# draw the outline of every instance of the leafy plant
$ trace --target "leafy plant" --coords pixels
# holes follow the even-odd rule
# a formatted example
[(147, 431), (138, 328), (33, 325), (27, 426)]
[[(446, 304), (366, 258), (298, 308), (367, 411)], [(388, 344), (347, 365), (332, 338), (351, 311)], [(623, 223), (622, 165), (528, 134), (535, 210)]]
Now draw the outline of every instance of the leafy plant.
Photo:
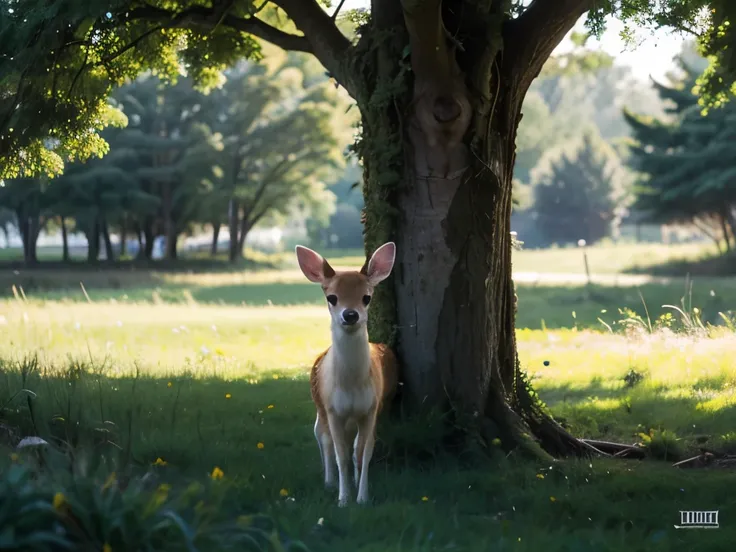
[(635, 386), (641, 382), (646, 378), (646, 372), (641, 372), (632, 367), (626, 373), (623, 378), (625, 385), (625, 387), (630, 388)]
[(677, 459), (682, 453), (682, 448), (679, 439), (673, 431), (650, 429), (649, 433), (639, 433), (639, 437), (643, 440), (641, 444), (653, 458), (664, 460), (670, 460)]
[(290, 541), (280, 533), (272, 517), (255, 512), (238, 512), (239, 508), (230, 501), (226, 483), (220, 480), (222, 472), (216, 469), (205, 484), (194, 482), (187, 485), (175, 485), (163, 482), (151, 470), (142, 477), (118, 476), (115, 471), (102, 470), (92, 473), (78, 462), (69, 471), (58, 466), (59, 459), (44, 453), (44, 464), (49, 462), (55, 467), (41, 470), (33, 468), (33, 459), (11, 454), (12, 464), (0, 480), (0, 546), (1, 550), (32, 552), (54, 550), (127, 550), (194, 551), (205, 550), (272, 551), (307, 550), (306, 546), (297, 541)]

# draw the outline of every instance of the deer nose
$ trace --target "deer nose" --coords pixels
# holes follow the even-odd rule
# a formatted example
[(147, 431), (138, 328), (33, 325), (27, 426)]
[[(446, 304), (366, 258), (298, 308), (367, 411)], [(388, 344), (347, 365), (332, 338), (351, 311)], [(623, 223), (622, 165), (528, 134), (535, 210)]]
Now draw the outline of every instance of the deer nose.
[(355, 310), (347, 309), (342, 312), (342, 317), (344, 324), (349, 325), (354, 325), (359, 319), (359, 313)]

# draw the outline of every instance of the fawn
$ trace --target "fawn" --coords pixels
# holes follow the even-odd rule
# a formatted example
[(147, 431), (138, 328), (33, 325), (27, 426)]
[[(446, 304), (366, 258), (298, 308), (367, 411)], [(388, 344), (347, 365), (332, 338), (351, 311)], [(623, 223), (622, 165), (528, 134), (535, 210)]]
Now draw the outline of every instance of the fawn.
[(374, 450), (376, 418), (384, 403), (393, 397), (398, 381), (396, 356), (387, 345), (369, 343), (367, 327), (368, 308), (375, 286), (390, 275), (395, 259), (395, 244), (391, 241), (379, 247), (359, 271), (336, 272), (324, 258), (314, 251), (302, 246), (295, 247), (300, 268), (309, 281), (320, 284), (325, 294), (331, 318), (332, 345), (315, 359), (311, 372), (311, 394), (317, 410), (314, 432), (319, 447), (327, 487), (334, 486), (334, 469), (335, 455), (337, 461), (339, 492), (338, 505), (346, 506), (348, 498), (349, 443), (354, 434), (353, 450), (354, 482), (358, 488), (357, 503), (368, 502), (368, 467)]

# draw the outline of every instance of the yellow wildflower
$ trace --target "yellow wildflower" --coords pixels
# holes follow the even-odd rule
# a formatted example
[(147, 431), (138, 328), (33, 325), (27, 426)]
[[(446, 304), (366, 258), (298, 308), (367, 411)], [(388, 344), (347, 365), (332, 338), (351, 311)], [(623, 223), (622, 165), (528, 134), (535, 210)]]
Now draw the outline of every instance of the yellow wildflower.
[(289, 494), (288, 490), (282, 488), (279, 493), (281, 497), (287, 497)]
[(216, 466), (213, 470), (210, 477), (216, 480), (221, 479), (224, 477), (224, 473), (220, 468)]
[(215, 354), (219, 356), (225, 356), (225, 352), (220, 348), (218, 346), (215, 350)]
[(426, 496), (423, 496), (421, 500), (424, 502), (428, 502), (429, 500), (430, 499)]
[(62, 507), (66, 502), (65, 496), (60, 492), (58, 492), (54, 495), (53, 502), (53, 506), (56, 510), (60, 510)]
[(556, 500), (557, 499), (553, 496), (550, 496), (550, 500), (551, 502), (555, 502)]
[(274, 406), (275, 405), (271, 404), (266, 408), (271, 409), (275, 408), (274, 407)]
[(492, 440), (492, 444), (495, 446), (500, 446), (501, 444), (501, 440), (499, 438), (495, 438)]
[(225, 396), (226, 399), (231, 399), (232, 395), (230, 393), (226, 393)]
[(543, 479), (546, 477), (542, 474), (536, 474), (536, 477), (539, 479)]
[(112, 472), (107, 478), (101, 490), (105, 490), (112, 486), (116, 481), (116, 473)]
[(173, 384), (170, 380), (167, 384), (167, 387), (170, 388), (174, 385)]
[(257, 443), (257, 448), (260, 450), (264, 449), (265, 447), (264, 443), (260, 442)]
[(153, 465), (158, 466), (166, 466), (167, 464), (168, 463), (161, 458), (159, 456), (154, 463), (153, 464)]
[(239, 515), (237, 519), (238, 524), (242, 526), (250, 526), (252, 523), (253, 517), (249, 515)]
[(274, 373), (273, 378), (274, 380), (278, 380), (279, 378), (279, 376), (275, 374)]

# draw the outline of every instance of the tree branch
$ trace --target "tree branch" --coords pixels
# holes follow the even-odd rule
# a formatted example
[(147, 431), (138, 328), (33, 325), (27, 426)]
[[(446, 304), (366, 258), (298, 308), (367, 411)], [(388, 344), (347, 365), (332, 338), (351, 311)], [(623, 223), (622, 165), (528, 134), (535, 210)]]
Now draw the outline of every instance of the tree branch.
[(523, 96), (553, 51), (581, 16), (593, 6), (595, 0), (533, 0), (529, 6), (518, 18), (508, 21), (504, 27), (504, 67), (508, 68), (514, 81), (514, 88)]
[(345, 1), (346, 0), (340, 0), (340, 2), (337, 7), (335, 11), (331, 17), (331, 20), (334, 22), (337, 18), (338, 15), (342, 8)]
[(354, 48), (349, 40), (339, 29), (328, 13), (314, 0), (272, 0), (275, 5), (282, 9), (304, 35), (311, 46), (311, 51), (338, 82), (345, 87), (352, 96), (356, 97), (358, 86), (353, 75), (348, 66)]
[(151, 22), (157, 22), (163, 27), (171, 28), (178, 27), (200, 28), (209, 30), (213, 29), (218, 25), (225, 26), (241, 32), (254, 35), (286, 50), (299, 51), (311, 53), (310, 43), (304, 37), (283, 32), (255, 17), (245, 19), (229, 14), (218, 13), (218, 10), (197, 6), (192, 7), (178, 13), (148, 5), (130, 11), (127, 16), (128, 20), (144, 19)]

